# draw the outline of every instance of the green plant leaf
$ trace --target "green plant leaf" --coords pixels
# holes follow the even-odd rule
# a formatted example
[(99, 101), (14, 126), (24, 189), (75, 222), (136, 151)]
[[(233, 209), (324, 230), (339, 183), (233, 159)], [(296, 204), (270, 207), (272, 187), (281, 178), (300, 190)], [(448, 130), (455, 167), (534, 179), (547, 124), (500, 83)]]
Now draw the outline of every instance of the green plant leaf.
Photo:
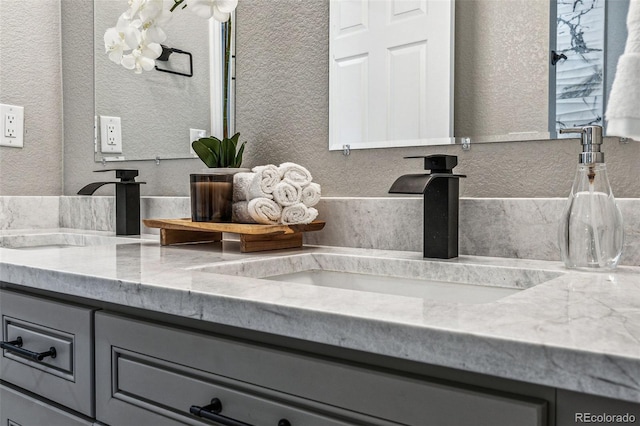
[(230, 138), (233, 143), (234, 148), (233, 167), (240, 167), (240, 166), (242, 162), (242, 157), (244, 149), (244, 145), (246, 142), (242, 144), (238, 150), (238, 145), (240, 134), (241, 133), (237, 132)]
[(209, 167), (215, 167), (217, 159), (209, 147), (207, 147), (201, 140), (197, 140), (192, 142), (192, 146), (194, 150), (201, 160)]
[(210, 137), (198, 139), (210, 150), (213, 159), (208, 167), (224, 167), (220, 165), (224, 163), (222, 148), (223, 144), (224, 143), (217, 138), (213, 136), (208, 136)]
[(235, 146), (232, 140), (230, 139), (226, 139), (226, 154), (227, 162), (228, 166), (233, 167), (235, 160), (236, 151)]
[(234, 149), (237, 148), (238, 141), (239, 141), (240, 134), (238, 131), (237, 133), (233, 135), (230, 139), (233, 143)]
[(209, 137), (197, 139), (201, 142), (206, 146), (214, 153), (219, 156), (220, 147), (222, 142), (214, 136)]
[(243, 142), (238, 151), (235, 157), (234, 162), (234, 166), (232, 167), (240, 167), (242, 163), (243, 158), (243, 153), (245, 146), (246, 142)]
[(227, 144), (226, 139), (222, 139), (220, 146), (220, 152), (219, 163), (218, 167), (227, 167), (228, 160), (227, 151)]
[(242, 160), (245, 142), (243, 142), (239, 150), (236, 152), (240, 133), (236, 133), (232, 138), (225, 138), (221, 140), (213, 136), (198, 139), (191, 144), (194, 150), (205, 164), (210, 168), (217, 167), (240, 167)]

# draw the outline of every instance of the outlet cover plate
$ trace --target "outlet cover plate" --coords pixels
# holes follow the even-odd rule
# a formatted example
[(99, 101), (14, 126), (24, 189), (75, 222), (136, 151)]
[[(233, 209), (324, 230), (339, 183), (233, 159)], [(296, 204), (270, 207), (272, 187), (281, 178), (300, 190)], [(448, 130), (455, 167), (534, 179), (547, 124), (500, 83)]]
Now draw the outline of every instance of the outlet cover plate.
[(104, 116), (100, 116), (101, 140), (101, 153), (122, 153), (122, 140), (121, 121), (120, 117)]
[(0, 104), (0, 146), (6, 146), (18, 148), (23, 148), (24, 134), (24, 107), (4, 104)]

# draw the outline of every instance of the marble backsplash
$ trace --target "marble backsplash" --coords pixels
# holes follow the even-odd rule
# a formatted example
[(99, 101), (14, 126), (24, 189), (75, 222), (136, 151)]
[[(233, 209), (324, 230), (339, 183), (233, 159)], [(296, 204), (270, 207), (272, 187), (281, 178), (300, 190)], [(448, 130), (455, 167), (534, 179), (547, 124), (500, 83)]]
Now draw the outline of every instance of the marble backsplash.
[[(63, 228), (74, 228), (101, 231), (108, 231), (115, 232), (115, 198), (107, 196), (93, 196), (89, 197), (79, 196), (61, 196), (60, 201), (59, 226)], [(190, 217), (190, 197), (141, 197), (140, 214), (142, 218), (173, 218)], [(159, 234), (158, 230), (147, 228), (141, 225), (141, 232), (147, 234)]]
[[(464, 198), (460, 200), (459, 247), (460, 254), (546, 260), (559, 260), (557, 241), (557, 225), (566, 201), (560, 198)], [(422, 251), (422, 199), (416, 197), (354, 198), (326, 197), (318, 205), (319, 219), (327, 221), (324, 231), (305, 234), (305, 242), (309, 244), (410, 251)], [(113, 197), (99, 197), (62, 196), (58, 197), (0, 197), (0, 229), (49, 228), (57, 227), (107, 231), (115, 231), (115, 203)], [(640, 199), (618, 199), (625, 223), (625, 246), (621, 264), (640, 265)], [(141, 197), (141, 217), (146, 218), (174, 218), (190, 216), (189, 197)], [(142, 233), (157, 234), (158, 230), (142, 226)]]
[(16, 229), (35, 228), (41, 229), (46, 228), (57, 228), (59, 225), (59, 213), (60, 197), (54, 196), (43, 196), (39, 197), (29, 196), (0, 196), (0, 230)]

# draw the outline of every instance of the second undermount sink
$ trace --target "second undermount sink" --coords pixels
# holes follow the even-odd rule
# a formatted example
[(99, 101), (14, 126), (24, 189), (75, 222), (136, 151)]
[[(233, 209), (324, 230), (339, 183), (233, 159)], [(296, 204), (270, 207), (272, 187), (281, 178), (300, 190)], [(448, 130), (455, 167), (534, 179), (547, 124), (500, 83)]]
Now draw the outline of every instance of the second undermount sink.
[(46, 232), (44, 233), (0, 235), (0, 248), (18, 249), (27, 250), (35, 250), (55, 248), (78, 247), (103, 245), (135, 243), (140, 241), (140, 239), (119, 237), (104, 235), (83, 234), (67, 232)]
[(321, 253), (314, 253), (230, 262), (198, 268), (202, 271), (222, 274), (242, 276), (317, 286), (421, 298), (449, 302), (473, 304), (495, 301), (558, 277), (564, 273), (554, 270), (530, 269), (458, 262), (434, 261), (419, 259), (393, 258)]

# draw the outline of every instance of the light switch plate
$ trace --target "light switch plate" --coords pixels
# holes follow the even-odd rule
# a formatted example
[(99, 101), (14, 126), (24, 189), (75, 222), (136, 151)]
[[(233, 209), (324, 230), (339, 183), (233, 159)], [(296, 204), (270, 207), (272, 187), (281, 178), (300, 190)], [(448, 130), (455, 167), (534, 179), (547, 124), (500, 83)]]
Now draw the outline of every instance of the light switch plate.
[(0, 104), (0, 146), (6, 146), (19, 148), (23, 148), (24, 134), (24, 107), (4, 104)]
[(120, 117), (100, 116), (101, 138), (101, 153), (122, 153), (122, 140), (121, 121)]
[(206, 130), (190, 128), (190, 135), (189, 144), (190, 154), (194, 157), (198, 157), (192, 146), (192, 142), (201, 138), (207, 137), (206, 136)]

